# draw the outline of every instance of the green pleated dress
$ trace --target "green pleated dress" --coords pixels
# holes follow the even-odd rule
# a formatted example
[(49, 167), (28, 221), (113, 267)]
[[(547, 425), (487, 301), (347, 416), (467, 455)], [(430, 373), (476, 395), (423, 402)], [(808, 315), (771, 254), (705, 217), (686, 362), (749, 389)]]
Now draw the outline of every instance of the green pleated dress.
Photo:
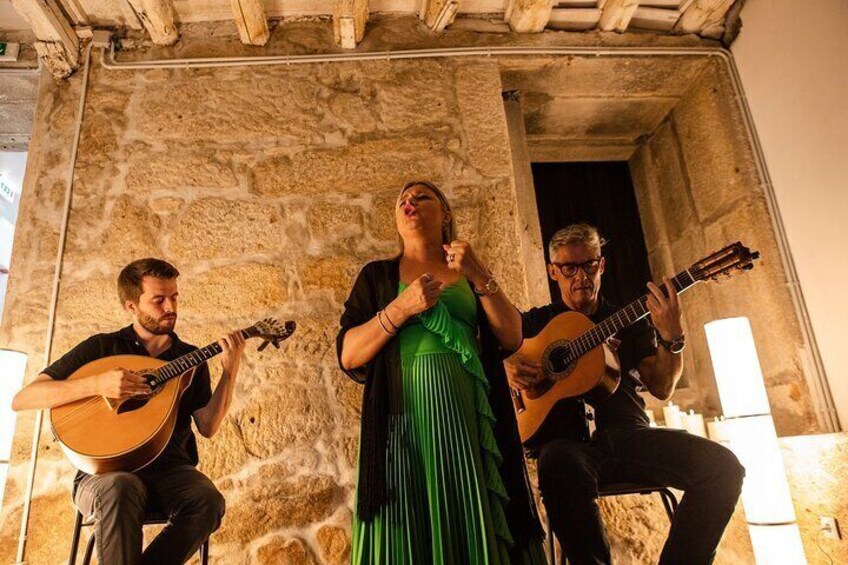
[[(488, 401), (489, 386), (478, 354), (476, 300), (466, 280), (461, 280), (445, 288), (437, 305), (404, 326), (399, 335), (402, 373), (403, 414), (390, 416), (386, 464), (387, 484), (390, 500), (371, 522), (363, 522), (354, 516), (351, 562), (355, 565), (440, 564), (509, 564), (508, 550), (513, 543), (503, 509), (508, 497), (498, 469), (502, 459), (492, 431), (494, 417)], [(539, 543), (521, 561), (529, 564), (546, 563)], [(401, 282), (399, 292), (406, 288)]]

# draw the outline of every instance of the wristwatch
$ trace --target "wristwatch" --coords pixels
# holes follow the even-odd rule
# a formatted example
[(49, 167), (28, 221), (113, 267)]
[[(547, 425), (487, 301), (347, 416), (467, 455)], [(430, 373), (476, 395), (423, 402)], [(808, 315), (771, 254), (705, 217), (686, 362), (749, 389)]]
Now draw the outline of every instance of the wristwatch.
[(685, 335), (683, 334), (668, 341), (662, 338), (658, 331), (656, 333), (656, 338), (659, 345), (660, 345), (672, 354), (680, 354), (685, 348)]
[(486, 283), (484, 285), (482, 289), (478, 289), (476, 285), (472, 285), (472, 289), (477, 296), (491, 296), (495, 294), (499, 291), (499, 285), (493, 276), (490, 276)]

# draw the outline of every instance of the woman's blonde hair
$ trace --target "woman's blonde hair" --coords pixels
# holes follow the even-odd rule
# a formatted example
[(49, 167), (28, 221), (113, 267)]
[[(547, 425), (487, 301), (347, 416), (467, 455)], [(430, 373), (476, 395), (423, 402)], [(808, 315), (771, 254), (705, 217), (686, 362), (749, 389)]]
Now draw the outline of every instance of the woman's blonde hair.
[[(446, 197), (440, 188), (430, 181), (422, 180), (414, 180), (406, 183), (401, 190), (396, 201), (398, 203), (406, 191), (415, 186), (424, 186), (433, 192), (442, 206), (444, 211), (448, 217), (448, 221), (444, 222), (441, 232), (443, 244), (449, 244), (456, 239), (456, 232), (453, 211)], [(398, 232), (398, 256), (402, 255), (404, 250), (403, 240)]]

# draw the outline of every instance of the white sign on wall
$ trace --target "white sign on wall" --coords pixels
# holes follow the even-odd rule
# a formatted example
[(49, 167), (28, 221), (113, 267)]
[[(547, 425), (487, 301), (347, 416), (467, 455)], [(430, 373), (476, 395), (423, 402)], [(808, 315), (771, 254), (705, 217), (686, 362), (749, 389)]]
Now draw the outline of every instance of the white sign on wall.
[(2, 173), (0, 173), (0, 197), (4, 200), (12, 204), (13, 204), (15, 200), (16, 192), (9, 183), (7, 183)]

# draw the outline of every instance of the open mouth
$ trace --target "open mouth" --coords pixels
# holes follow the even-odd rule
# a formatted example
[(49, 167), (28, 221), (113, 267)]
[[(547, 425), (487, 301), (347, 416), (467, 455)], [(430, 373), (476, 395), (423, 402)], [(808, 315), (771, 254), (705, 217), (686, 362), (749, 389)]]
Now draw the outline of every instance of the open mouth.
[(410, 218), (417, 216), (417, 213), (416, 208), (410, 205), (406, 205), (403, 209), (405, 215)]

